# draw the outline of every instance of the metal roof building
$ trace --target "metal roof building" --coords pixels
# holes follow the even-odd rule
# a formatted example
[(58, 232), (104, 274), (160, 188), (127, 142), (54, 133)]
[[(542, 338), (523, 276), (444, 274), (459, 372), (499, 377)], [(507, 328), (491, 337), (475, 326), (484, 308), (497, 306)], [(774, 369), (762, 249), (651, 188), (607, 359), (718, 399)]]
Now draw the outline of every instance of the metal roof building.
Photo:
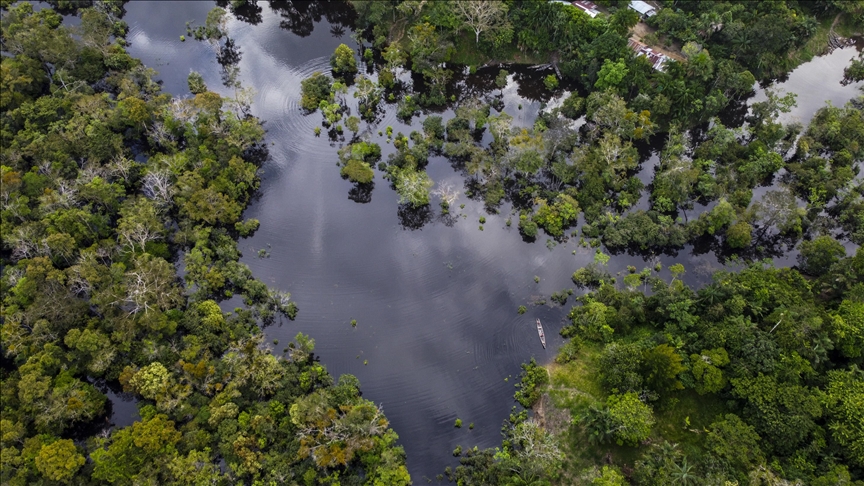
[(589, 1), (585, 0), (568, 1), (564, 0), (550, 0), (550, 3), (558, 3), (566, 5), (575, 7), (582, 11), (588, 15), (592, 18), (596, 17), (600, 12), (596, 9), (596, 5)]
[(629, 7), (634, 10), (638, 12), (641, 16), (646, 18), (654, 15), (657, 13), (655, 8), (649, 4), (644, 1), (640, 0), (631, 0)]
[(572, 4), (584, 12), (592, 18), (595, 18), (600, 12), (596, 9), (596, 5), (590, 1), (582, 0), (575, 0)]

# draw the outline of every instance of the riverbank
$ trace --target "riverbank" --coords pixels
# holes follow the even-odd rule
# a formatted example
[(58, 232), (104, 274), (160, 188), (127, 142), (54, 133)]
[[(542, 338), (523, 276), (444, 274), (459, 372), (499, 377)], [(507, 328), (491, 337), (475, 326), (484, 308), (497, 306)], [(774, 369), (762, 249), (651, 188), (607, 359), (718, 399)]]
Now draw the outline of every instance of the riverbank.
[(609, 395), (601, 384), (602, 368), (601, 359), (605, 346), (601, 344), (584, 345), (572, 361), (564, 363), (553, 362), (544, 366), (550, 377), (550, 383), (540, 399), (532, 409), (535, 417), (545, 429), (559, 439), (566, 452), (568, 458), (563, 467), (561, 484), (579, 484), (586, 480), (586, 471), (599, 464), (613, 465), (630, 475), (643, 453), (642, 447), (669, 441), (689, 449), (697, 448), (701, 440), (700, 434), (726, 410), (721, 400), (711, 396), (701, 396), (691, 390), (683, 390), (675, 393), (662, 408), (655, 410), (655, 422), (651, 435), (639, 446), (597, 443), (585, 426), (578, 425), (591, 408), (602, 408)]
[(455, 43), (453, 56), (451, 58), (451, 62), (458, 64), (477, 67), (504, 64), (531, 65), (549, 64), (551, 57), (551, 53), (533, 53), (520, 50), (515, 41), (502, 51), (500, 56), (492, 57), (485, 54), (478, 49), (473, 35), (467, 32), (463, 32), (457, 36)]
[(820, 20), (816, 31), (806, 44), (799, 49), (791, 52), (790, 57), (794, 62), (794, 66), (789, 70), (791, 71), (802, 64), (810, 61), (814, 58), (828, 53), (833, 50), (830, 44), (832, 31), (838, 36), (847, 39), (860, 38), (862, 34), (862, 26), (855, 23), (851, 16), (847, 14), (839, 14), (833, 17), (827, 17)]

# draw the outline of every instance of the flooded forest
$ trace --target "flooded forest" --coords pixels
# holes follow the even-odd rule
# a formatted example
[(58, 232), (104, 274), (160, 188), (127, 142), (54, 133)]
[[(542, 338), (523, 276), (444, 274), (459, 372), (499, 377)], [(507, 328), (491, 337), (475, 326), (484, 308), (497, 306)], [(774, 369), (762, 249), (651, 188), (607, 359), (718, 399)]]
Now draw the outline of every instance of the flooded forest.
[(412, 0), (0, 1), (0, 176), (0, 484), (243, 485), (752, 485), (864, 485), (864, 56), (864, 0), (713, 1)]

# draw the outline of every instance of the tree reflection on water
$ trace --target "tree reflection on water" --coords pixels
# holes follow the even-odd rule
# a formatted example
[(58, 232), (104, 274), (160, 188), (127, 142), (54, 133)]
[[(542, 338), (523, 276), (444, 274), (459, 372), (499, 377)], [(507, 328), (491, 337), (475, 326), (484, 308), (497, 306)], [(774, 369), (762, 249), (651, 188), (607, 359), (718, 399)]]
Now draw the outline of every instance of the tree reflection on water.
[(404, 229), (411, 230), (419, 230), (433, 219), (434, 215), (431, 209), (431, 206), (427, 204), (422, 206), (416, 207), (410, 204), (402, 204), (398, 206), (397, 214), (400, 224)]

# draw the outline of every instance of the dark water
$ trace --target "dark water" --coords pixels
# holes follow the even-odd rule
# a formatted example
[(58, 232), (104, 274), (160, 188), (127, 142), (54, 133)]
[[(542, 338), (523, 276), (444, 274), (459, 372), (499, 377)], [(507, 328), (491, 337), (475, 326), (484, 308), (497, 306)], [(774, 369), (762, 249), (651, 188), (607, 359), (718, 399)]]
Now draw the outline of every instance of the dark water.
[[(816, 111), (829, 102), (835, 106), (842, 106), (851, 99), (862, 94), (861, 89), (862, 83), (854, 83), (844, 87), (840, 82), (843, 78), (844, 68), (848, 66), (851, 60), (857, 57), (863, 44), (860, 39), (857, 47), (849, 47), (836, 50), (828, 55), (817, 57), (793, 70), (783, 79), (772, 84), (771, 89), (777, 90), (782, 93), (797, 93), (796, 104), (789, 113), (780, 115), (780, 121), (784, 123), (798, 122), (806, 127)], [(766, 100), (764, 89), (757, 89), (755, 96), (750, 99), (748, 104)]]
[[(312, 134), (322, 115), (305, 116), (299, 111), (300, 81), (314, 71), (329, 71), (328, 58), (340, 42), (356, 48), (349, 29), (339, 28), (344, 12), (319, 12), (287, 2), (260, 3), (260, 12), (245, 13), (255, 24), (232, 19), (227, 28), (240, 54), (240, 80), (257, 91), (252, 112), (264, 121), (271, 158), (263, 169), (260, 196), (244, 215), (262, 221), (256, 236), (239, 243), (255, 275), (273, 287), (289, 291), (301, 309), (297, 320), (267, 329), (268, 337), (280, 340), (279, 350), (300, 331), (316, 339), (316, 351), (334, 376), (348, 372), (360, 378), (365, 397), (382, 405), (408, 454), (408, 466), (418, 484), (455, 462), (450, 452), (456, 445), (488, 447), (500, 442), (500, 424), (509, 415), (519, 364), (533, 357), (544, 363), (551, 360), (562, 341), (558, 334), (567, 308), (529, 304), (572, 285), (570, 274), (593, 260), (594, 250), (579, 248), (574, 239), (547, 249), (545, 237), (525, 244), (515, 228), (506, 227), (507, 207), (498, 215), (485, 214), (482, 203), (461, 196), (453, 208), (454, 219), (399, 210), (398, 197), (378, 172), (371, 193), (352, 193), (353, 184), (340, 179), (336, 153), (341, 144)], [(212, 2), (132, 2), (126, 5), (131, 54), (157, 70), (167, 92), (187, 96), (186, 76), (191, 68), (202, 73), (210, 89), (231, 97), (235, 91), (222, 85), (222, 67), (216, 62), (218, 49), (203, 42), (179, 42), (187, 21), (202, 23)], [(784, 88), (799, 93), (797, 116), (804, 122), (828, 98), (837, 106), (858, 94), (855, 86), (841, 87), (842, 69), (856, 52), (847, 48), (794, 71)], [(690, 284), (704, 284), (721, 265), (713, 254), (697, 254), (689, 246), (674, 255), (651, 257), (613, 255), (609, 270), (683, 262)], [(504, 93), (505, 110), (514, 117), (514, 125), (530, 125), (540, 108), (540, 73), (514, 75)], [(427, 171), (436, 184), (448, 183), (464, 192), (462, 178), (444, 158), (431, 158)], [(376, 134), (387, 126), (407, 134), (412, 129), (397, 121), (391, 104), (370, 134), (386, 151), (393, 148)], [(548, 350), (541, 348), (533, 322), (541, 317), (547, 332)], [(453, 427), (456, 417), (475, 429)], [(518, 305), (529, 305), (525, 316), (516, 315)], [(269, 258), (258, 258), (260, 248), (269, 251)], [(486, 217), (483, 232), (478, 228), (480, 215)], [(348, 98), (349, 106), (356, 109), (356, 100)]]

